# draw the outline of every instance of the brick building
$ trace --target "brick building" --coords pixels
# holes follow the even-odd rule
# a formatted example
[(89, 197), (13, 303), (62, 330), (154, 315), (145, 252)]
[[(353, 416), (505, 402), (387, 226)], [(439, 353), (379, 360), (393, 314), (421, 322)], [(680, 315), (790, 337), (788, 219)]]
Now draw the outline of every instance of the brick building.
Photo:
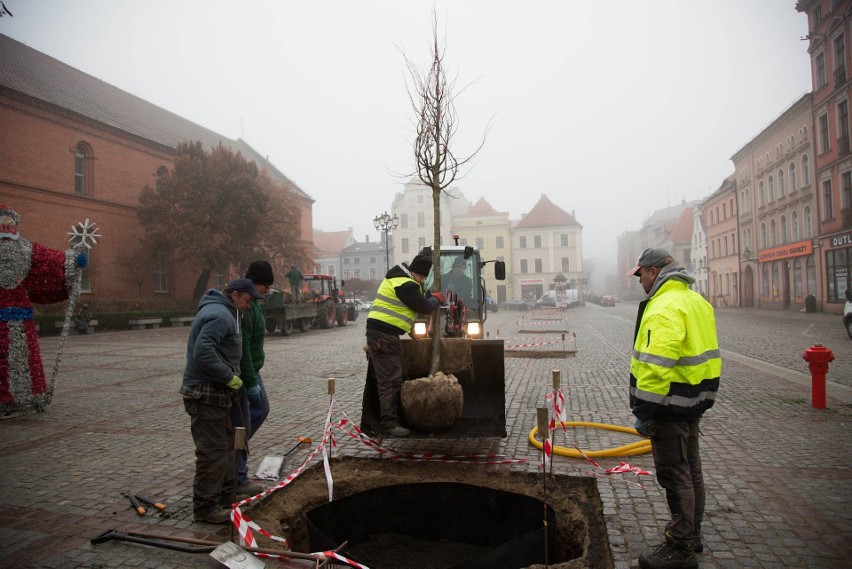
[[(301, 229), (302, 241), (312, 242), (312, 199), (245, 142), (230, 139), (143, 100), (12, 39), (0, 33), (0, 147), (4, 156), (0, 164), (0, 202), (11, 206), (21, 214), (20, 230), (23, 238), (59, 249), (68, 248), (68, 232), (74, 224), (87, 218), (98, 224), (102, 238), (92, 253), (84, 284), (84, 294), (100, 300), (189, 301), (199, 270), (184, 263), (177, 267), (172, 251), (148, 252), (138, 249), (142, 230), (135, 211), (141, 189), (171, 172), (177, 143), (199, 139), (207, 150), (221, 143), (256, 164), (286, 191), (293, 192), (302, 210)], [(211, 276), (210, 287), (234, 276), (242, 269), (234, 268), (234, 273)]]

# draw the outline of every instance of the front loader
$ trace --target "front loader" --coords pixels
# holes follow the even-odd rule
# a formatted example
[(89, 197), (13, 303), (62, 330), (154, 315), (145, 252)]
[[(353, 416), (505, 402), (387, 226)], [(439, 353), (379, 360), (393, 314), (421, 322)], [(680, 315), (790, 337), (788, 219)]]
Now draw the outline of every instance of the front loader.
[[(486, 339), (484, 324), (487, 318), (486, 285), (481, 273), (487, 263), (495, 262), (494, 273), (497, 280), (505, 280), (505, 264), (501, 261), (482, 261), (477, 248), (456, 245), (441, 248), (440, 267), (434, 267), (424, 284), (424, 290), (431, 290), (436, 268), (441, 271), (445, 303), (439, 310), (439, 321), (437, 333), (430, 327), (430, 319), (423, 315), (419, 316), (410, 337), (401, 340), (403, 382), (428, 376), (431, 368), (432, 334), (441, 334), (439, 371), (455, 375), (463, 391), (463, 408), (461, 416), (449, 428), (436, 433), (423, 432), (412, 429), (412, 438), (506, 438), (504, 344), (502, 339)], [(368, 368), (362, 412), (362, 428), (369, 434), (380, 434), (378, 398), (375, 373), (371, 361)], [(470, 286), (458, 274), (463, 265), (463, 278), (469, 279)], [(455, 265), (457, 278), (449, 278)], [(432, 253), (428, 247), (421, 252)]]

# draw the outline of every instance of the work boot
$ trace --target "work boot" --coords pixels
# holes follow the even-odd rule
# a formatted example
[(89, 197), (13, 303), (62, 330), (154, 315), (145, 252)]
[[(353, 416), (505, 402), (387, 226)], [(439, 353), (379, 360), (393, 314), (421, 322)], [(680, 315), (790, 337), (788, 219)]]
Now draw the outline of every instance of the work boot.
[(255, 496), (263, 492), (264, 488), (260, 484), (247, 481), (246, 483), (238, 485), (236, 490), (237, 494), (242, 494), (250, 496)]
[[(700, 532), (694, 534), (690, 539), (694, 553), (702, 553), (704, 548), (703, 547), (702, 537)], [(665, 538), (667, 543), (673, 544), (675, 539), (669, 529), (665, 533)]]
[(204, 522), (214, 524), (224, 524), (231, 521), (231, 509), (223, 508), (219, 508), (203, 516), (194, 515), (194, 520), (197, 522)]
[(664, 542), (654, 548), (651, 552), (640, 555), (638, 560), (639, 566), (643, 569), (698, 569), (698, 564), (690, 541), (684, 540), (673, 540), (673, 543), (669, 543), (668, 538)]
[(397, 425), (386, 430), (389, 436), (401, 438), (410, 436), (411, 432), (407, 429), (399, 425)]

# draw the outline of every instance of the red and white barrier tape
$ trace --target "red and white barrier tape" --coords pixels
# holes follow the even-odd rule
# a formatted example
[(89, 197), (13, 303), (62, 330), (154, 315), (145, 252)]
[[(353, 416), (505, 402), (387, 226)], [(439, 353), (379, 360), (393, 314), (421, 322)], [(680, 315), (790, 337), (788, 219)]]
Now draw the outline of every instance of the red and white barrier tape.
[[(545, 341), (522, 344), (509, 345), (503, 346), (506, 348), (513, 348), (532, 347), (549, 345), (560, 344), (564, 344), (563, 340), (557, 340), (553, 341)], [(520, 338), (517, 340), (524, 340), (528, 338), (526, 338)], [(534, 338), (529, 338), (530, 339), (536, 339)]]

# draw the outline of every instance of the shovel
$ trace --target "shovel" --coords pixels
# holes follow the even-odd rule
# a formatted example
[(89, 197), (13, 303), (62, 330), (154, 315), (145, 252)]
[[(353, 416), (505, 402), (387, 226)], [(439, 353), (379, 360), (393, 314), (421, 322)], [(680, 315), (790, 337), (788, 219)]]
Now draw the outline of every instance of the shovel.
[(298, 437), (298, 442), (290, 449), (284, 454), (285, 457), (292, 453), (298, 447), (303, 444), (311, 444), (313, 440), (309, 437)]

